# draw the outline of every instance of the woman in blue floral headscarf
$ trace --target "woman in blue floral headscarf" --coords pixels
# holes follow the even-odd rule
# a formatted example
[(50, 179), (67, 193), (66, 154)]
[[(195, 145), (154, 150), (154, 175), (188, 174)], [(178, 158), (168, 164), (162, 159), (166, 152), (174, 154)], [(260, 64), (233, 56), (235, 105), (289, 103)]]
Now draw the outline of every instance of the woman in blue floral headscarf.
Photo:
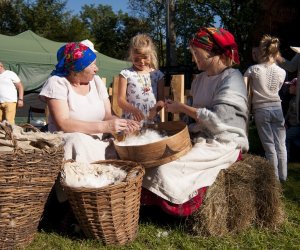
[[(62, 131), (66, 133), (73, 133), (68, 135), (75, 142), (74, 135), (79, 136), (81, 141), (91, 137), (94, 140), (96, 134), (125, 132), (129, 133), (139, 129), (139, 124), (133, 121), (124, 119), (120, 119), (112, 115), (111, 110), (111, 106), (105, 84), (101, 81), (100, 77), (96, 75), (98, 68), (96, 65), (96, 54), (88, 47), (83, 44), (73, 42), (65, 45), (60, 48), (57, 53), (58, 62), (51, 75), (44, 85), (40, 95), (41, 99), (46, 101), (49, 109), (49, 122), (48, 127), (50, 132), (58, 131)], [(92, 150), (87, 149), (89, 152), (77, 154), (72, 152), (64, 157), (69, 158), (74, 158), (77, 160), (80, 154), (81, 161), (88, 161), (101, 160), (104, 156), (104, 152), (95, 155), (91, 155)], [(67, 155), (69, 150), (65, 148)]]

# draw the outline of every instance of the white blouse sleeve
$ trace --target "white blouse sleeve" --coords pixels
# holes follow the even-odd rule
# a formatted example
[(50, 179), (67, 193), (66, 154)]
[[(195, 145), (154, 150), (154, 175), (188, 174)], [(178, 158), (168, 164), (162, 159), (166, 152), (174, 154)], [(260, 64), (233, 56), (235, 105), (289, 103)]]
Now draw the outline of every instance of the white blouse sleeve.
[(67, 100), (69, 91), (67, 85), (67, 81), (64, 77), (52, 76), (44, 83), (44, 84), (42, 89), (39, 95), (41, 99), (45, 101), (46, 96), (48, 98), (62, 100)]

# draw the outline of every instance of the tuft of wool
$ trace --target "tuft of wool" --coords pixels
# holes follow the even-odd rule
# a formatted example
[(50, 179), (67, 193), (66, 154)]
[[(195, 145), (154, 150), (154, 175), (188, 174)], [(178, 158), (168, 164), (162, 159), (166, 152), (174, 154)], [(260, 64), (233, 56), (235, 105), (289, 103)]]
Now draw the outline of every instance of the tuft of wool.
[(144, 132), (137, 135), (130, 135), (126, 137), (124, 141), (117, 142), (118, 145), (121, 146), (129, 146), (140, 145), (144, 145), (156, 142), (161, 140), (167, 136), (162, 135), (157, 131), (152, 129), (148, 129)]
[(69, 162), (65, 164), (64, 163), (64, 167), (62, 171), (62, 176), (67, 186), (77, 188), (81, 187), (90, 188), (98, 188), (113, 184), (121, 183), (126, 177), (127, 173), (123, 170), (110, 164), (109, 165), (99, 164), (92, 164), (80, 162)]

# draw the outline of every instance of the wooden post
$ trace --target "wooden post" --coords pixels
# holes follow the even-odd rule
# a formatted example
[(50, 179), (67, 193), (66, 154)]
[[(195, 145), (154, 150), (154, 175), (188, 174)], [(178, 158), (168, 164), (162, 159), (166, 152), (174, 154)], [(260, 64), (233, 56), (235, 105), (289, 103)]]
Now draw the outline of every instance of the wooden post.
[(118, 88), (119, 80), (119, 76), (115, 76), (113, 77), (112, 92), (111, 101), (112, 109), (115, 115), (119, 117), (121, 117), (122, 113), (122, 109), (119, 107), (117, 99), (118, 97)]
[[(171, 85), (171, 90), (173, 95), (174, 101), (182, 103), (184, 103), (184, 76), (183, 74), (181, 75), (174, 75), (172, 76)], [(173, 119), (175, 121), (179, 121), (180, 119), (180, 114), (178, 113), (176, 114), (174, 114)]]

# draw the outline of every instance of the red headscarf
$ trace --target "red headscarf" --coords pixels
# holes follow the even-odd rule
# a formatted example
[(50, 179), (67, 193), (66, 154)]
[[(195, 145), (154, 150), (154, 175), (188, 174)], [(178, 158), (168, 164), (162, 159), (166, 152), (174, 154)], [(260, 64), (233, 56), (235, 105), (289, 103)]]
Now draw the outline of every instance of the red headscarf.
[(222, 28), (209, 27), (209, 28), (202, 27), (199, 30), (194, 36), (189, 43), (195, 46), (206, 50), (211, 51), (218, 53), (223, 54), (230, 58), (237, 64), (239, 64), (239, 62), (238, 47), (236, 43), (233, 35), (228, 31)]

